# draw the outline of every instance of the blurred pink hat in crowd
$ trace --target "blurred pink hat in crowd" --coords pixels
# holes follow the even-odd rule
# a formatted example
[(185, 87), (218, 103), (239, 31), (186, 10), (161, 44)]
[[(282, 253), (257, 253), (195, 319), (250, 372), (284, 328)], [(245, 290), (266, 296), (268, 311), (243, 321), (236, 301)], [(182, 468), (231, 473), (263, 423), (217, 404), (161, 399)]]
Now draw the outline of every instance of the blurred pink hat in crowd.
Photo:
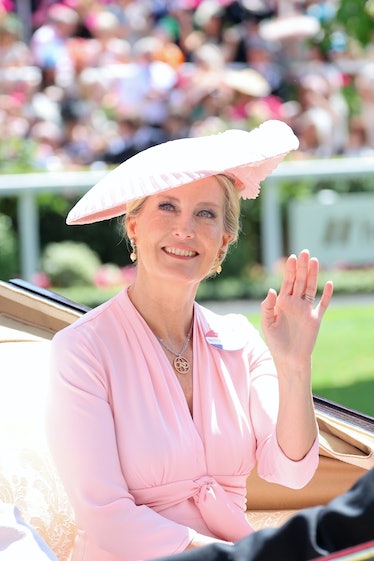
[(290, 151), (298, 148), (299, 142), (292, 130), (286, 123), (278, 120), (269, 120), (250, 132), (236, 129), (231, 129), (220, 133), (207, 136), (186, 138), (169, 141), (144, 150), (125, 161), (107, 174), (79, 200), (69, 213), (66, 222), (70, 224), (87, 224), (112, 218), (126, 213), (126, 203), (196, 181), (200, 179), (218, 174), (226, 174), (233, 178), (238, 192), (243, 199), (255, 198), (259, 195), (260, 184), (279, 164)]

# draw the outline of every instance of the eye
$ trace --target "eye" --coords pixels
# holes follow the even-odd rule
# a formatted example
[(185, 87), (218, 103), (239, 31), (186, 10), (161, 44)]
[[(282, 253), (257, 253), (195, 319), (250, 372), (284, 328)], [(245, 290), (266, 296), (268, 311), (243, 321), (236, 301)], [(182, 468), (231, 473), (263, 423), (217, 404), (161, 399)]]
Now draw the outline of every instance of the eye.
[(169, 202), (159, 203), (159, 209), (162, 210), (167, 211), (171, 211), (175, 210), (175, 206), (171, 203)]
[(213, 211), (204, 209), (204, 210), (199, 211), (198, 215), (204, 218), (209, 218), (213, 219), (216, 218), (216, 214)]

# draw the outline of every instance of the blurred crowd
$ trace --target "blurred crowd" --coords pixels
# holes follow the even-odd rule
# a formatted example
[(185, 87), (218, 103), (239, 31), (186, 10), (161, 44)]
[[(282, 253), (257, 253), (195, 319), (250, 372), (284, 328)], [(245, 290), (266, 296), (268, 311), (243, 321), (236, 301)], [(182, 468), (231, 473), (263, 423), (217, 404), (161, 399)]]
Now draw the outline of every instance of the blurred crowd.
[[(323, 24), (334, 19), (339, 0), (96, 0), (30, 1), (30, 22), (22, 19), (20, 6), (26, 7), (27, 0), (0, 0), (0, 165), (29, 154), (28, 164), (39, 170), (54, 170), (111, 165), (121, 162), (140, 150), (170, 139), (216, 132), (231, 127), (250, 129), (268, 118), (279, 118), (289, 123), (300, 138), (303, 157), (329, 157), (339, 155), (366, 155), (374, 152), (374, 52), (371, 45), (364, 50), (342, 31), (335, 32), (328, 48), (322, 48)], [(356, 106), (353, 112), (343, 91), (348, 87), (355, 92)]]

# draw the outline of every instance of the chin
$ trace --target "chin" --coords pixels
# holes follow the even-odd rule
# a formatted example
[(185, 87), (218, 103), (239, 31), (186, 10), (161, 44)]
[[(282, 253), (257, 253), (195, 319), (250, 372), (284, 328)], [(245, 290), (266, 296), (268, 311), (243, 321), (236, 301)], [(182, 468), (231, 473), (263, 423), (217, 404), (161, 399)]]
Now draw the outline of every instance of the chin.
[(189, 268), (185, 267), (184, 270), (166, 270), (161, 273), (160, 274), (165, 282), (174, 283), (195, 284), (198, 285), (204, 280), (206, 276), (205, 272), (197, 271), (193, 271)]

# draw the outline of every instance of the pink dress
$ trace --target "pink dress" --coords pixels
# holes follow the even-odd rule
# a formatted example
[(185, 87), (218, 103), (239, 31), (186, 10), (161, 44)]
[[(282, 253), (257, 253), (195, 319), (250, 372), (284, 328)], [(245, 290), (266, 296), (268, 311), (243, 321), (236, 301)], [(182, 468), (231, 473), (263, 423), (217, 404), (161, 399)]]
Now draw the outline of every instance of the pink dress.
[(159, 342), (132, 304), (125, 290), (55, 335), (53, 345), (53, 367), (47, 427), (50, 447), (75, 512), (79, 533), (72, 561), (138, 561), (182, 552), (193, 538), (195, 531), (229, 541), (239, 540), (253, 531), (246, 519), (246, 479), (257, 461), (261, 478), (294, 488), (301, 488), (311, 479), (318, 462), (318, 440), (303, 460), (295, 462), (287, 458), (278, 446), (275, 433), (278, 403), (278, 385), (276, 373), (270, 354), (259, 334), (244, 316), (235, 314), (219, 316), (195, 303), (193, 339), (193, 414), (192, 418), (181, 387)]

